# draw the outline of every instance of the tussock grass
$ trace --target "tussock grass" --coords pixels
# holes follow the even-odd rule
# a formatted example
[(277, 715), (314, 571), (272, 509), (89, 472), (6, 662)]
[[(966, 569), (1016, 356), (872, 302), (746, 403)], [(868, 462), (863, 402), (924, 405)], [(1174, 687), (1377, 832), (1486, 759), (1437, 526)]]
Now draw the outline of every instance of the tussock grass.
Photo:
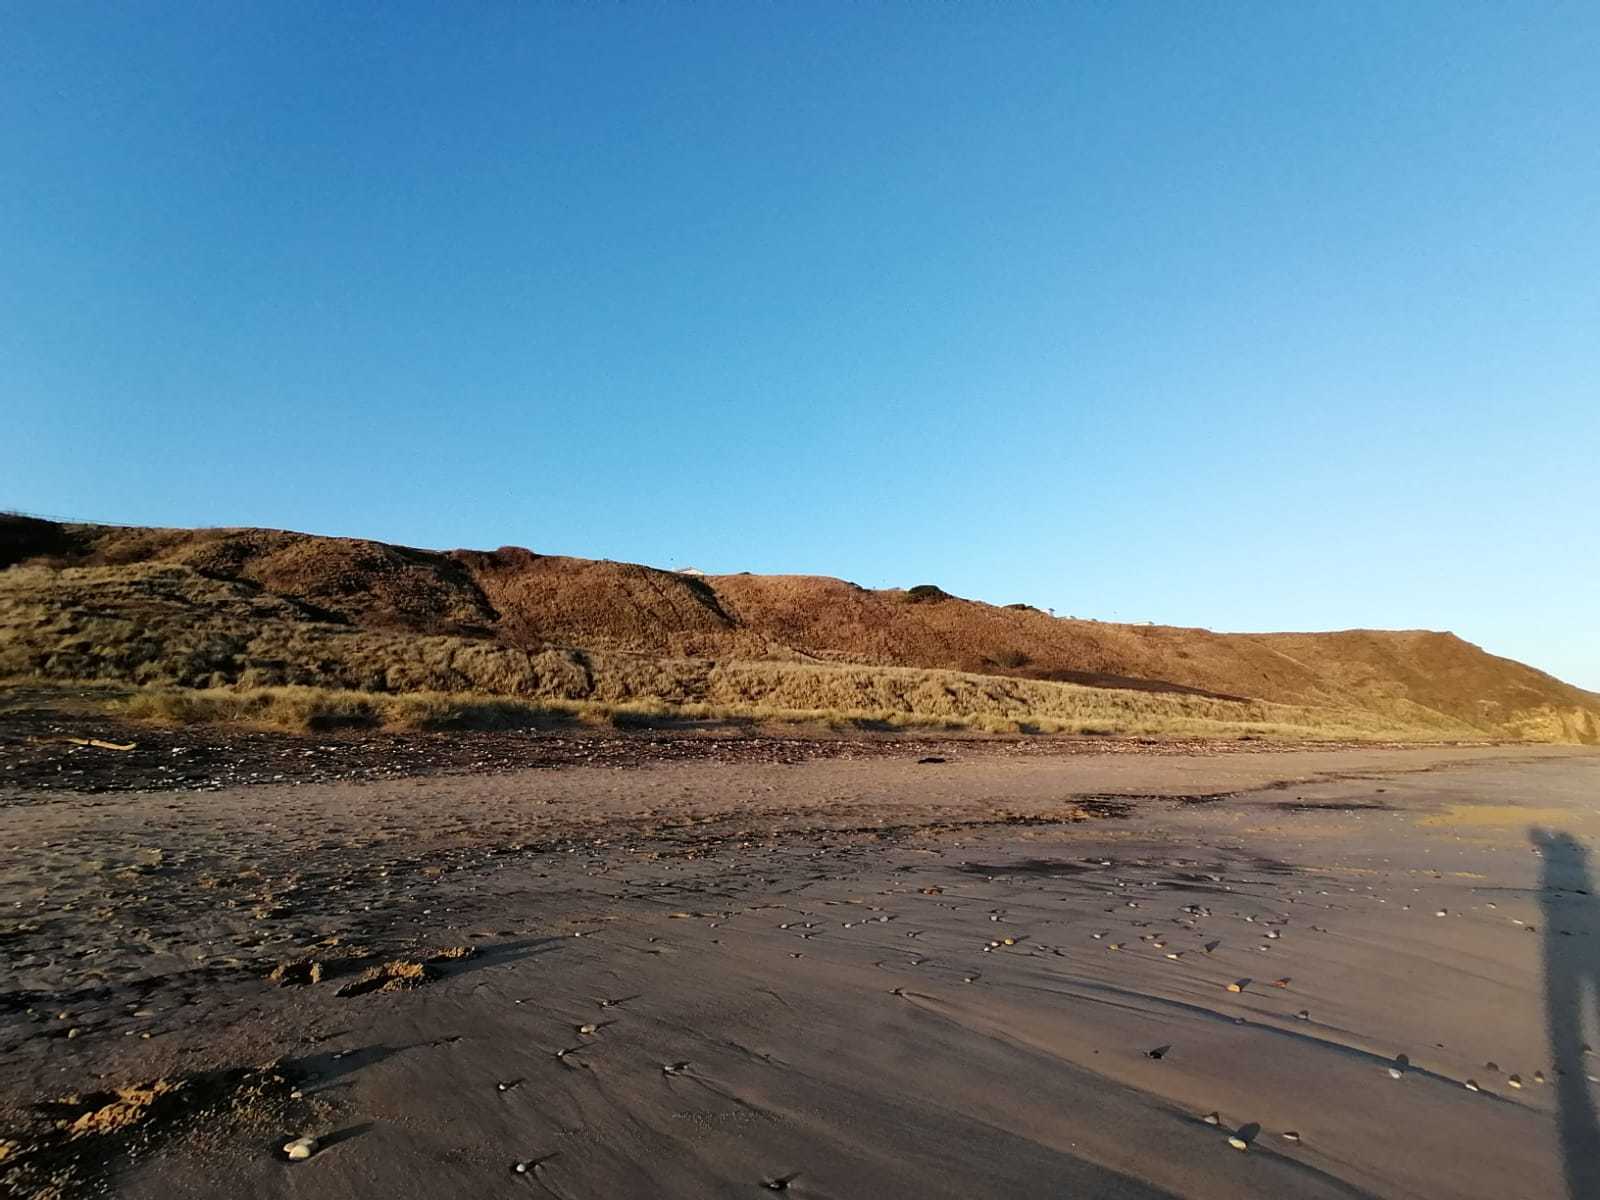
[(294, 729), (365, 727), (424, 729), (532, 727), (570, 721), (618, 725), (687, 720), (805, 723), (861, 728), (1285, 738), (1420, 740), (1480, 737), (1482, 732), (1419, 705), (1400, 711), (1232, 700), (1184, 693), (1088, 687), (1072, 683), (935, 669), (812, 662), (671, 657), (554, 647), (525, 649), (490, 639), (400, 632), (335, 624), (245, 583), (207, 577), (185, 567), (140, 565), (121, 568), (10, 569), (0, 590), (0, 674), (60, 681), (112, 681), (142, 687), (122, 708), (130, 717), (171, 721), (231, 721)]
[[(222, 723), (301, 731), (325, 731), (354, 728), (405, 731), (548, 729), (571, 724), (620, 728), (648, 727), (693, 722), (806, 725), (838, 730), (927, 731), (1000, 734), (1054, 734), (1219, 737), (1250, 736), (1299, 740), (1392, 740), (1394, 731), (1341, 722), (1247, 720), (1163, 711), (1149, 704), (1117, 706), (1121, 696), (1102, 704), (1085, 704), (1079, 716), (991, 712), (935, 712), (888, 708), (795, 707), (756, 703), (666, 703), (655, 700), (626, 702), (550, 699), (539, 700), (457, 693), (383, 693), (292, 686), (248, 689), (147, 687), (105, 706), (127, 718), (173, 724)], [(1146, 700), (1145, 693), (1126, 693), (1125, 700)]]

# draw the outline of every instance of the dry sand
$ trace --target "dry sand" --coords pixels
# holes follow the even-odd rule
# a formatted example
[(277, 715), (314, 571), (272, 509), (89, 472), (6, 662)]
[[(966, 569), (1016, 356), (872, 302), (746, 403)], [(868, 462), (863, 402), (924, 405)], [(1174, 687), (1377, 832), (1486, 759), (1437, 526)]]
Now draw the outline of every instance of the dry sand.
[[(1600, 934), (1586, 856), (1600, 830), (1600, 754), (1555, 748), (1427, 749), (1162, 756), (1017, 754), (955, 743), (928, 755), (611, 767), (90, 795), (0, 785), (0, 1089), (14, 1192), (161, 1197), (740, 1197), (781, 1190), (800, 1197), (1591, 1197), (1600, 1195), (1600, 1140), (1593, 1106)], [(304, 1133), (323, 1139), (312, 1158), (287, 1163), (278, 1148)]]

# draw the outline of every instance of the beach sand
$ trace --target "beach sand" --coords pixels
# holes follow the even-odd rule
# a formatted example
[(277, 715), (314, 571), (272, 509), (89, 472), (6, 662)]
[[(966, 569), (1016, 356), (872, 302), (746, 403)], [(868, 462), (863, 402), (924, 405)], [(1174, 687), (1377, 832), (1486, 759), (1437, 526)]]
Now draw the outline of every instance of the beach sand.
[[(105, 794), (0, 787), (0, 1093), (9, 1147), (0, 1167), (15, 1194), (151, 1197), (740, 1197), (782, 1190), (799, 1197), (1600, 1197), (1599, 1070), (1600, 927), (1588, 858), (1600, 833), (1600, 754), (1556, 747), (1436, 748), (1165, 755), (1015, 753), (979, 742), (862, 756), (585, 767)], [(320, 1139), (311, 1158), (287, 1162), (280, 1147), (303, 1134)]]

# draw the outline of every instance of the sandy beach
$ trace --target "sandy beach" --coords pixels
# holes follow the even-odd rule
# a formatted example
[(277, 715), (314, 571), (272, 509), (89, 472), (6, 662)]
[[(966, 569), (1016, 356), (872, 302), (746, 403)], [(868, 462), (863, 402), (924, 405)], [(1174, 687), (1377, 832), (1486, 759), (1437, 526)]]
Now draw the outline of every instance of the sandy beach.
[[(1600, 831), (1600, 754), (1557, 747), (1054, 754), (979, 742), (927, 743), (852, 753), (566, 761), (529, 770), (509, 754), (491, 771), (114, 791), (0, 784), (1, 1083), (12, 1194), (171, 1197), (387, 1196), (738, 1197), (782, 1190), (801, 1197), (1588, 1197), (1600, 1194), (1600, 1138), (1594, 1110), (1600, 941), (1588, 856)], [(302, 1134), (320, 1139), (312, 1157), (288, 1162), (280, 1148)]]

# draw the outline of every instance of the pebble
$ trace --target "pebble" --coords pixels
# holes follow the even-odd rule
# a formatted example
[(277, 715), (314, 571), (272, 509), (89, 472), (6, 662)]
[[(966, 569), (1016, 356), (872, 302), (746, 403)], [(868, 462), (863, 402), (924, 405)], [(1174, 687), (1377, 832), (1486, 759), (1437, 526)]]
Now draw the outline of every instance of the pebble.
[(319, 1142), (315, 1137), (303, 1136), (286, 1143), (282, 1148), (285, 1157), (292, 1161), (299, 1161), (308, 1159), (316, 1153), (319, 1148)]
[(1207, 1114), (1203, 1119), (1206, 1124), (1214, 1126), (1218, 1126), (1221, 1124), (1219, 1112), (1214, 1111)]
[(1507, 1082), (1512, 1088), (1521, 1089), (1523, 1085), (1520, 1075), (1514, 1074), (1508, 1077)]
[(1230, 1135), (1228, 1139), (1228, 1144), (1233, 1148), (1242, 1152), (1248, 1150), (1249, 1146), (1249, 1142), (1245, 1139), (1237, 1135)]
[(1281, 1136), (1286, 1140), (1297, 1143), (1301, 1141), (1301, 1136), (1299, 1132), (1294, 1130), (1283, 1131)]

